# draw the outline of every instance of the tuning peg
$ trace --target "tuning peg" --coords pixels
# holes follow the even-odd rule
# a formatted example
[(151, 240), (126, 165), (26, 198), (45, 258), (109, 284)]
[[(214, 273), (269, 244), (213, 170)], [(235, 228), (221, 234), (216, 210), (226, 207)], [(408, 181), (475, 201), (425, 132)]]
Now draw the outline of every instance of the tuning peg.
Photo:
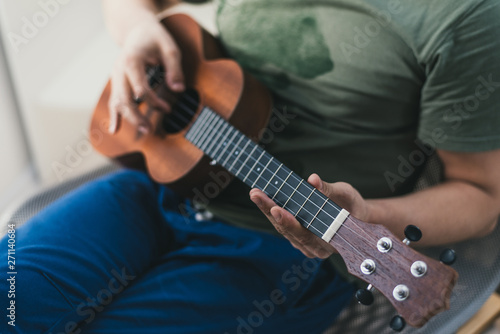
[(371, 291), (374, 287), (370, 284), (366, 289), (358, 289), (355, 294), (355, 296), (358, 301), (358, 303), (365, 305), (370, 305), (373, 303), (374, 299), (373, 294)]
[(397, 332), (401, 332), (405, 327), (406, 323), (404, 319), (401, 316), (397, 315), (393, 317), (390, 322), (390, 328)]
[(405, 228), (404, 233), (406, 237), (402, 242), (409, 246), (410, 242), (416, 242), (420, 240), (422, 236), (422, 233), (420, 229), (416, 226), (412, 225), (409, 225)]
[(452, 249), (447, 248), (443, 250), (440, 255), (440, 261), (447, 265), (452, 265), (456, 260), (456, 254), (454, 250)]

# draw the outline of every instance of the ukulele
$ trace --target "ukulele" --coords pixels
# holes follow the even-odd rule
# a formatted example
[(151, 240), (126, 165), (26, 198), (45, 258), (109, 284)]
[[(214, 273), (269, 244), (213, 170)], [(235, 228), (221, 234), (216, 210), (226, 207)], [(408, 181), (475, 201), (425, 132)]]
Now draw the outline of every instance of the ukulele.
[(448, 308), (451, 292), (458, 278), (457, 272), (441, 262), (429, 258), (408, 247), (409, 241), (416, 241), (422, 236), (418, 228), (411, 226), (406, 229), (407, 238), (401, 242), (383, 226), (366, 223), (358, 220), (268, 153), (250, 138), (258, 138), (259, 131), (264, 129), (271, 115), (272, 103), (269, 92), (255, 79), (241, 69), (237, 63), (224, 57), (217, 41), (188, 16), (177, 14), (165, 18), (162, 23), (176, 41), (182, 54), (182, 64), (187, 89), (184, 93), (175, 95), (169, 91), (163, 81), (164, 75), (159, 67), (148, 68), (148, 76), (155, 91), (174, 106), (169, 114), (154, 111), (144, 102), (138, 104), (139, 112), (148, 117), (154, 129), (144, 136), (130, 123), (121, 121), (117, 132), (112, 136), (106, 131), (109, 123), (108, 105), (111, 83), (108, 83), (98, 103), (91, 121), (91, 141), (97, 151), (131, 168), (145, 168), (156, 182), (167, 184), (178, 193), (187, 195), (194, 187), (210, 182), (209, 174), (225, 170), (252, 188), (259, 188), (279, 205), (292, 213), (305, 228), (333, 246), (341, 255), (350, 273), (368, 283), (368, 288), (358, 290), (355, 295), (362, 304), (369, 304), (374, 300), (370, 290), (375, 287), (391, 302), (399, 314), (392, 319), (391, 327), (400, 332), (406, 323), (420, 328), (434, 315)]

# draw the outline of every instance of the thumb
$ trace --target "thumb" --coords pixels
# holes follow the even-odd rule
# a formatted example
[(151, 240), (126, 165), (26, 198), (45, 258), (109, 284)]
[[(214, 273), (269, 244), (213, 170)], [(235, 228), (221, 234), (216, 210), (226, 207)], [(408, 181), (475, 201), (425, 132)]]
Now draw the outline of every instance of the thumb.
[(339, 205), (347, 210), (351, 211), (362, 198), (359, 194), (356, 189), (349, 184), (344, 182), (328, 183), (324, 181), (316, 174), (313, 174), (309, 177), (308, 182), (325, 195)]
[(317, 189), (325, 195), (330, 198), (331, 198), (331, 191), (329, 186), (332, 185), (323, 181), (318, 175), (314, 173), (308, 178), (308, 182)]
[(185, 88), (184, 78), (182, 70), (182, 66), (181, 53), (179, 49), (173, 40), (169, 35), (165, 35), (166, 39), (169, 42), (161, 43), (161, 48), (160, 48), (162, 60), (163, 65), (166, 72), (166, 78), (168, 86), (175, 92), (182, 92)]

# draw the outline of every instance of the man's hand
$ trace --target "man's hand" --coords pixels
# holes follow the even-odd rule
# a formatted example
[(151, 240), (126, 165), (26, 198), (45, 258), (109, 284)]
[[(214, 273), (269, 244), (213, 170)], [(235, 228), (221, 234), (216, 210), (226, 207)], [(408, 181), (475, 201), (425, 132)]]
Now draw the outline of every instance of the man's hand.
[[(250, 196), (251, 199), (267, 217), (279, 233), (288, 239), (294, 247), (298, 249), (308, 257), (326, 258), (336, 251), (332, 246), (303, 227), (295, 218), (292, 214), (275, 204), (268, 196), (258, 189), (251, 189)], [(323, 182), (318, 175), (313, 174), (309, 177), (308, 182), (336, 203), (347, 210), (354, 216), (367, 222), (369, 218), (369, 206), (367, 201), (363, 199), (359, 192), (350, 185), (342, 182), (332, 183)]]
[[(174, 39), (158, 20), (156, 14), (159, 9), (156, 2), (152, 0), (104, 0), (105, 15), (111, 32), (116, 41), (122, 46), (122, 51), (114, 67), (111, 80), (111, 92), (109, 100), (109, 107), (110, 119), (109, 132), (114, 133), (118, 130), (121, 117), (137, 127), (141, 133), (146, 134), (152, 129), (149, 120), (140, 113), (137, 107), (137, 101), (145, 101), (156, 110), (167, 112), (171, 110), (168, 103), (157, 96), (155, 92), (150, 88), (146, 73), (146, 66), (162, 65), (165, 70), (165, 80), (169, 89), (174, 92), (182, 92), (185, 88), (184, 79), (181, 66), (181, 54)], [(172, 4), (178, 1), (169, 0), (164, 3)]]
[(180, 63), (180, 53), (174, 40), (158, 21), (149, 20), (138, 24), (129, 34), (125, 41), (121, 55), (116, 63), (112, 76), (112, 88), (109, 102), (110, 118), (110, 126), (109, 130), (112, 134), (117, 131), (119, 114), (137, 127), (143, 134), (149, 132), (151, 127), (148, 121), (138, 110), (133, 100), (146, 100), (150, 106), (161, 111), (168, 112), (171, 108), (166, 102), (159, 98), (149, 86), (145, 71), (147, 65), (162, 64), (166, 70), (165, 79), (170, 89), (176, 92), (184, 91), (184, 81)]

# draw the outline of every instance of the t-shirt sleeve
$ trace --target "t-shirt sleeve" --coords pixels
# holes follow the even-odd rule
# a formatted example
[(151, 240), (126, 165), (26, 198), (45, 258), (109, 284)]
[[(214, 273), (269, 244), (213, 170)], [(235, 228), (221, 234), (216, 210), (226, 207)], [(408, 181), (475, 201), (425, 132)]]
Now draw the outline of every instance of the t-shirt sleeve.
[(426, 65), (427, 75), (422, 91), (421, 102), (421, 112), (418, 133), (418, 137), (425, 142), (437, 148), (451, 151), (474, 152), (493, 150), (500, 148), (500, 0), (483, 1), (466, 15), (449, 30), (444, 42), (436, 48)]

